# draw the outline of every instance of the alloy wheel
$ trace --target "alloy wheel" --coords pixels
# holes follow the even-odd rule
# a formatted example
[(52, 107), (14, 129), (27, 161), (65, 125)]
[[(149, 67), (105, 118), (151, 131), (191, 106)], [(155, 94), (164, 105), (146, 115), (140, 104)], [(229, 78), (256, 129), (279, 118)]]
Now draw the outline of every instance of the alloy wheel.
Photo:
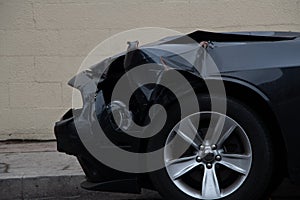
[[(199, 112), (188, 116), (175, 125), (167, 138), (164, 153), (164, 161), (169, 177), (179, 190), (192, 197), (198, 199), (219, 199), (227, 196), (239, 189), (246, 179), (251, 169), (252, 161), (252, 153), (251, 144), (246, 133), (238, 123), (230, 117), (220, 113), (214, 112)], [(181, 148), (187, 146), (188, 148), (178, 156), (178, 152), (182, 152)]]

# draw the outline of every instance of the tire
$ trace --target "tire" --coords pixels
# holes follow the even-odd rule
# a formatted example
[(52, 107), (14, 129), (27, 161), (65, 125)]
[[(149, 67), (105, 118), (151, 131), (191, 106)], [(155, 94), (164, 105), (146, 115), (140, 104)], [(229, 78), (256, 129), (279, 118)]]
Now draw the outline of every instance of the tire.
[[(199, 115), (207, 114), (211, 116), (224, 116), (230, 121), (227, 123), (237, 123), (238, 126), (234, 130), (232, 134), (237, 134), (237, 136), (230, 136), (226, 140), (234, 140), (237, 146), (242, 145), (235, 149), (245, 149), (241, 151), (248, 151), (247, 155), (251, 155), (251, 163), (250, 156), (245, 165), (250, 167), (242, 173), (232, 170), (221, 164), (225, 159), (225, 155), (228, 156), (228, 144), (223, 143), (224, 147), (218, 147), (217, 153), (210, 148), (210, 157), (206, 155), (202, 158), (198, 155), (200, 165), (187, 172), (177, 179), (172, 180), (171, 177), (174, 177), (173, 168), (176, 169), (170, 160), (171, 165), (166, 164), (164, 168), (149, 174), (151, 182), (164, 199), (177, 200), (211, 199), (234, 200), (252, 200), (265, 199), (268, 195), (269, 187), (273, 171), (273, 154), (271, 141), (269, 133), (260, 117), (246, 105), (236, 99), (227, 97), (227, 113), (215, 113), (211, 112), (211, 100), (218, 101), (225, 100), (221, 97), (210, 97), (207, 95), (202, 95), (198, 97), (201, 110)], [(171, 117), (171, 121), (172, 127), (167, 125), (161, 132), (150, 140), (147, 147), (149, 151), (165, 145), (174, 132), (172, 129), (180, 120), (177, 115), (176, 109), (171, 106), (168, 110)], [(218, 181), (218, 187), (225, 191), (226, 195), (222, 195), (217, 192), (210, 193), (211, 190), (207, 189), (211, 185), (207, 186), (203, 183), (204, 171), (208, 172), (210, 171), (208, 163), (213, 163), (213, 168)], [(211, 155), (216, 156), (219, 152), (223, 152), (223, 159), (219, 164), (215, 157), (212, 162)], [(166, 149), (164, 155), (157, 159), (166, 159), (166, 152), (173, 152), (172, 147), (170, 150)], [(198, 184), (202, 184), (199, 190), (199, 197), (194, 190), (198, 188)], [(202, 174), (202, 179), (195, 180), (198, 174)], [(232, 186), (229, 184), (236, 184), (233, 190), (227, 190)], [(192, 108), (187, 113), (193, 114), (195, 112)], [(185, 116), (188, 120), (188, 115), (181, 117), (182, 120)], [(204, 119), (200, 118), (200, 125)], [(206, 135), (202, 133), (202, 140)], [(228, 170), (234, 172), (228, 172), (229, 175), (226, 174)], [(236, 175), (237, 180), (233, 180)], [(230, 141), (226, 143), (235, 143)], [(247, 175), (243, 174), (247, 171)], [(188, 103), (188, 99), (185, 101)]]

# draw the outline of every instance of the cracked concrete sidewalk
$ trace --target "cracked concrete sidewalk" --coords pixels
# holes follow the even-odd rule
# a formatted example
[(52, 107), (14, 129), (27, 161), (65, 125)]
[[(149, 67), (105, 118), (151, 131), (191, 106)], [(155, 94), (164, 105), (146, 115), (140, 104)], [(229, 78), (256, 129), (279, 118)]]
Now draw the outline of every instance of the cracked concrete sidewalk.
[[(0, 142), (0, 199), (87, 199), (118, 200), (138, 199), (143, 200), (161, 200), (160, 196), (155, 192), (144, 189), (142, 195), (119, 194), (98, 192), (87, 191), (80, 188), (80, 184), (84, 179), (84, 174), (75, 157), (60, 153), (56, 151), (56, 141), (50, 142)], [(300, 199), (300, 186), (296, 186), (292, 185), (286, 180), (273, 194), (272, 200), (295, 199)]]

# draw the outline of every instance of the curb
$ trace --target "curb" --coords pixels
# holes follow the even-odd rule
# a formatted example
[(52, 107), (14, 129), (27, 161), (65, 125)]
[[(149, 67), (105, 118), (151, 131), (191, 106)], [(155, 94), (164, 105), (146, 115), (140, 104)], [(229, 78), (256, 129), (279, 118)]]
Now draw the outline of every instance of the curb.
[(80, 188), (80, 184), (84, 179), (84, 175), (78, 175), (72, 176), (51, 176), (25, 177), (17, 178), (0, 179), (0, 195), (1, 199), (28, 199), (56, 197), (63, 197), (74, 196), (85, 193), (89, 193), (89, 191), (86, 191)]

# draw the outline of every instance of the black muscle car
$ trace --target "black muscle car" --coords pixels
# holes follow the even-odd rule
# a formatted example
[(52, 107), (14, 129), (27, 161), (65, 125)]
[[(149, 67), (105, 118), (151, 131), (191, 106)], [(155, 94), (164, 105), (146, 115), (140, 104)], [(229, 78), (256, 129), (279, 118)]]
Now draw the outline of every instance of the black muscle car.
[(55, 125), (55, 133), (57, 140), (57, 147), (59, 151), (76, 156), (86, 175), (86, 181), (81, 184), (84, 189), (115, 192), (138, 193), (144, 188), (157, 190), (165, 199), (176, 199), (185, 200), (200, 199), (249, 200), (266, 198), (285, 176), (295, 183), (300, 183), (300, 154), (297, 149), (300, 144), (300, 80), (300, 33), (292, 32), (245, 32), (217, 33), (201, 31), (196, 31), (189, 34), (164, 38), (156, 42), (140, 46), (135, 42), (129, 42), (127, 51), (111, 57), (80, 73), (70, 80), (68, 84), (81, 92), (84, 106), (80, 109), (70, 109)]

